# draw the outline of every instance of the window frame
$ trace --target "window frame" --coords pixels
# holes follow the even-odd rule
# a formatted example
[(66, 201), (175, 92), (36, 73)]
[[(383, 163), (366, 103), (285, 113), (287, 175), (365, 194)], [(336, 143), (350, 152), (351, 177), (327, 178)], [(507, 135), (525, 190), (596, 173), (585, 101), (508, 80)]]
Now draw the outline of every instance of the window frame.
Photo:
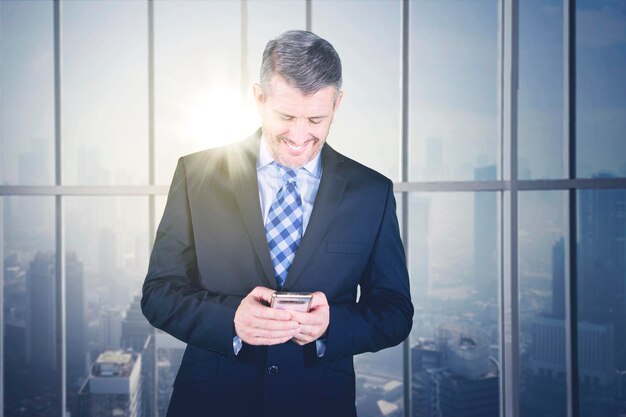
[[(563, 0), (564, 6), (564, 148), (567, 179), (518, 180), (517, 102), (519, 6), (516, 0), (498, 0), (498, 71), (499, 81), (498, 130), (501, 173), (496, 181), (409, 181), (409, 133), (410, 15), (411, 1), (397, 0), (401, 2), (401, 85), (401, 181), (394, 183), (394, 192), (401, 194), (402, 237), (408, 254), (410, 212), (408, 194), (418, 192), (497, 192), (500, 199), (499, 237), (501, 253), (499, 316), (500, 326), (500, 416), (519, 417), (520, 362), (519, 358), (518, 217), (518, 192), (547, 190), (568, 192), (565, 258), (567, 398), (567, 417), (579, 417), (578, 369), (577, 276), (577, 190), (626, 189), (626, 177), (578, 179), (576, 170), (576, 0)], [(148, 56), (147, 66), (149, 87), (148, 102), (149, 143), (148, 148), (149, 184), (133, 186), (63, 186), (62, 169), (62, 137), (61, 57), (62, 41), (61, 33), (62, 1), (52, 1), (54, 25), (54, 105), (55, 185), (44, 186), (0, 185), (0, 212), (3, 208), (3, 196), (53, 196), (55, 200), (56, 283), (57, 287), (57, 336), (59, 368), (59, 410), (67, 410), (66, 382), (65, 237), (64, 199), (68, 196), (147, 196), (149, 200), (149, 245), (153, 240), (156, 222), (155, 197), (168, 195), (168, 187), (155, 185), (154, 78), (154, 1), (146, 0)], [(407, 338), (403, 343), (404, 417), (412, 416), (412, 384), (410, 342)], [(241, 56), (242, 74), (248, 74), (247, 52), (247, 0), (241, 0), (241, 20), (242, 48)], [(4, 376), (4, 324), (0, 329), (0, 378)], [(3, 308), (4, 266), (0, 270), (0, 322), (4, 323)], [(310, 31), (313, 23), (312, 0), (306, 0), (306, 27)], [(4, 260), (4, 240), (0, 244), (0, 259)], [(0, 215), (0, 236), (4, 236), (3, 219)], [(4, 396), (0, 390), (0, 409), (4, 408)]]

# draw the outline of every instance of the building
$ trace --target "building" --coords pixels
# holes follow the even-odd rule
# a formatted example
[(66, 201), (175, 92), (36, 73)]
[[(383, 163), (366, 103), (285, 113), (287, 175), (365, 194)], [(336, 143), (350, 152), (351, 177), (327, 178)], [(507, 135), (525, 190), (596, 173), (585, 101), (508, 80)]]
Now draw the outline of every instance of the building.
[(101, 346), (104, 349), (109, 349), (113, 350), (121, 348), (122, 338), (122, 327), (123, 313), (121, 309), (117, 307), (108, 306), (104, 306), (100, 314), (100, 324)]
[(488, 336), (481, 330), (467, 326), (451, 325), (442, 325), (437, 329), (436, 340), (421, 339), (412, 349), (413, 371), (413, 416), (421, 417), (497, 417), (499, 413), (499, 380), (497, 362), (489, 356)]
[[(56, 372), (57, 368), (57, 347), (56, 334), (57, 320), (56, 297), (56, 270), (54, 253), (49, 252), (38, 252), (30, 263), (27, 278), (28, 325), (27, 336), (27, 359), (34, 373), (44, 375)], [(69, 252), (66, 258), (66, 280), (67, 354), (67, 364), (68, 385), (78, 388), (86, 374), (87, 366), (86, 351), (83, 276), (83, 265), (74, 252)]]
[(32, 369), (38, 373), (52, 373), (57, 369), (56, 330), (56, 298), (55, 263), (53, 254), (48, 252), (38, 252), (30, 263), (27, 278), (28, 307), (27, 354), (27, 360)]
[(140, 305), (141, 295), (137, 294), (129, 305), (125, 312), (122, 323), (122, 338), (121, 342), (123, 348), (131, 348), (135, 351), (141, 351), (146, 342), (146, 340), (150, 334), (150, 325), (142, 314)]
[[(615, 330), (613, 350), (617, 354), (616, 360), (618, 369), (626, 370), (626, 358), (623, 348), (626, 344), (626, 305), (624, 301), (626, 280), (626, 190), (617, 190), (609, 192), (600, 190), (584, 190), (579, 193), (579, 204), (580, 216), (579, 227), (580, 241), (578, 253), (579, 273), (579, 320), (602, 325), (612, 325)], [(604, 173), (597, 178), (611, 177)]]
[(168, 334), (161, 331), (156, 331), (154, 340), (156, 355), (156, 369), (157, 375), (156, 398), (158, 414), (154, 416), (165, 417), (168, 405), (172, 394), (173, 384), (181, 362), (186, 346), (186, 344)]
[[(492, 192), (479, 192), (474, 194), (474, 276), (474, 289), (486, 300), (497, 300), (498, 296), (497, 292), (498, 270), (498, 207), (497, 194)], [(474, 169), (474, 180), (479, 181), (495, 180), (497, 176), (497, 167), (492, 164)]]
[(140, 305), (141, 295), (136, 294), (126, 310), (122, 322), (122, 330), (121, 343), (123, 349), (130, 349), (136, 352), (141, 352), (142, 358), (142, 394), (143, 416), (158, 416), (155, 412), (156, 407), (155, 392), (154, 387), (156, 383), (156, 377), (153, 372), (155, 364), (155, 356), (156, 352), (154, 336), (151, 331), (151, 327), (142, 314)]
[[(401, 415), (441, 416), (444, 385), (452, 397), (465, 389), (445, 380), (447, 354), (437, 343), (433, 333), (442, 322), (469, 323), (490, 333), (490, 358), (507, 357), (501, 368), (500, 407), (526, 417), (566, 417), (568, 408), (585, 417), (626, 417), (626, 240), (624, 199), (626, 192), (626, 50), (624, 1), (314, 1), (274, 2), (66, 1), (0, 1), (0, 258), (4, 258), (0, 310), (4, 315), (3, 349), (0, 353), (6, 383), (0, 405), (5, 417), (63, 416), (59, 399), (76, 397), (102, 347), (98, 343), (102, 305), (125, 308), (138, 290), (178, 156), (243, 138), (259, 124), (255, 116), (250, 127), (247, 108), (264, 43), (288, 28), (310, 28), (334, 43), (344, 62), (345, 99), (329, 136), (329, 145), (392, 179), (416, 309), (412, 334), (399, 352), (412, 346), (413, 362), (400, 353), (385, 361), (385, 351), (375, 353), (376, 362), (355, 358), (358, 400), (366, 395), (374, 416), (397, 412), (385, 397), (396, 391), (382, 389), (389, 379), (404, 380), (387, 372), (392, 366), (413, 379), (412, 401), (400, 401)], [(152, 394), (142, 396), (146, 417), (159, 417), (156, 401), (166, 405), (180, 350), (156, 349), (155, 335), (144, 340), (142, 325), (129, 310), (122, 324), (122, 348), (142, 354), (142, 388)], [(55, 288), (53, 261), (46, 254), (56, 248), (76, 248), (84, 268), (86, 309), (82, 321), (90, 329), (89, 344), (82, 352), (71, 335), (81, 318), (70, 304), (81, 297), (68, 261), (66, 289)], [(571, 306), (583, 340), (567, 339), (563, 321)], [(60, 370), (72, 376), (83, 361), (80, 386), (58, 386)], [(54, 362), (60, 346), (69, 353), (65, 371)], [(65, 342), (57, 318), (64, 310), (68, 316)], [(579, 284), (575, 293), (565, 294), (570, 278)], [(577, 265), (567, 265), (570, 249), (577, 255)], [(566, 349), (580, 356), (563, 363)], [(568, 221), (578, 224), (576, 233), (568, 232)], [(62, 289), (66, 306), (55, 302)], [(578, 388), (568, 397), (568, 381)]]
[(92, 365), (90, 374), (80, 390), (79, 395), (79, 417), (142, 417), (141, 372), (142, 365), (141, 355), (128, 351), (104, 351)]

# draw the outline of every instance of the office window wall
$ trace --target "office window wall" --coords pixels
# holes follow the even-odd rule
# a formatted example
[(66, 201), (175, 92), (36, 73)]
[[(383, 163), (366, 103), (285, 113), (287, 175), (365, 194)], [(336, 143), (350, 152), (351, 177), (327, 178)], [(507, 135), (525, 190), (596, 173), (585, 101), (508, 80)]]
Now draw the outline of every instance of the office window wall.
[(148, 326), (139, 309), (139, 295), (155, 233), (178, 156), (242, 139), (257, 130), (259, 121), (251, 95), (266, 41), (288, 29), (311, 29), (334, 44), (343, 60), (345, 96), (328, 139), (329, 145), (393, 179), (415, 310), (413, 330), (402, 346), (355, 357), (358, 416), (619, 417), (626, 414), (626, 247), (626, 80), (626, 8), (620, 0), (472, 0), (364, 0), (127, 1), (0, 1), (0, 373), (3, 379), (0, 401), (4, 416), (88, 415), (94, 403), (89, 382), (98, 377), (91, 365), (106, 352), (131, 351), (140, 375), (120, 398), (106, 397), (120, 415), (164, 416), (185, 344)]

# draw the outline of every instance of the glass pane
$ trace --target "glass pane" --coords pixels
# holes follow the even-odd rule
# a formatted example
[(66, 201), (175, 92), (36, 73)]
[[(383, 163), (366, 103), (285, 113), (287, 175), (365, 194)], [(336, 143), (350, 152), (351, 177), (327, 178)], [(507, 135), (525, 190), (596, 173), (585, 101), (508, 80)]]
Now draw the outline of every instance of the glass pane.
[(4, 351), (4, 410), (4, 416), (59, 416), (59, 371), (57, 345), (56, 258), (54, 251), (55, 221), (54, 197), (2, 197), (0, 201), (2, 242), (3, 279)]
[(484, 178), (475, 178), (476, 168), (498, 164), (499, 159), (497, 126), (498, 120), (498, 52), (497, 48), (498, 32), (498, 4), (497, 0), (455, 1), (426, 0), (411, 2), (410, 75), (410, 176), (412, 180), (496, 180), (496, 171)]
[(63, 42), (62, 54), (63, 158), (64, 184), (104, 185), (117, 184), (146, 184), (148, 175), (148, 117), (147, 28), (147, 6), (141, 2), (118, 2), (70, 1), (63, 4), (62, 28)]
[(356, 377), (356, 401), (357, 413), (359, 417), (377, 417), (381, 416), (402, 417), (404, 408), (403, 359), (403, 352), (402, 343), (400, 345), (374, 353), (364, 353), (355, 357), (354, 362)]
[(160, 1), (154, 3), (155, 29), (155, 129), (156, 151), (156, 184), (170, 184), (178, 157), (199, 150), (245, 139), (259, 126), (255, 109), (245, 109), (242, 100), (241, 69), (241, 3), (236, 1)]
[(242, 93), (245, 102), (249, 105), (253, 105), (252, 84), (259, 82), (259, 74), (264, 48), (268, 41), (275, 38), (285, 31), (297, 29), (305, 29), (306, 21), (305, 0), (297, 0), (287, 1), (281, 0), (256, 0), (247, 2), (248, 20), (247, 36), (248, 46), (247, 63), (245, 79), (246, 84)]
[(594, 177), (602, 174), (610, 176), (626, 176), (626, 141), (623, 137), (626, 133), (626, 79), (623, 72), (626, 67), (626, 3), (618, 0), (578, 0), (576, 4), (576, 28), (577, 32), (576, 59), (576, 70), (577, 106), (576, 110), (577, 130), (577, 171), (579, 177)]
[(520, 179), (543, 178), (564, 178), (563, 85), (563, 0), (546, 0), (541, 2), (531, 1), (522, 1), (519, 5), (520, 18), (519, 41), (518, 133), (519, 149), (518, 175)]
[(495, 417), (499, 415), (499, 370), (498, 260), (500, 251), (498, 233), (499, 194), (491, 192), (475, 193), (411, 193), (409, 199), (410, 216), (409, 223), (409, 261), (413, 302), (416, 308), (411, 336), (411, 350), (413, 393), (413, 416), (458, 416), (458, 410), (471, 408), (474, 416)]
[(157, 364), (157, 379), (158, 383), (156, 392), (157, 398), (157, 408), (158, 412), (157, 417), (165, 417), (173, 389), (173, 384), (181, 363), (184, 352), (187, 345), (179, 340), (170, 335), (157, 329), (155, 337)]
[(580, 406), (580, 417), (618, 417), (623, 415), (626, 410), (626, 398), (624, 394), (624, 372), (626, 368), (626, 301), (624, 296), (626, 281), (626, 190), (580, 190), (578, 194), (578, 310), (579, 342), (578, 351)]
[(342, 61), (344, 98), (336, 115), (327, 142), (339, 151), (395, 180), (400, 179), (400, 149), (401, 141), (400, 130), (401, 104), (400, 77), (401, 2), (365, 1), (356, 3), (352, 1), (312, 2), (313, 31), (333, 44)]
[(0, 184), (41, 185), (54, 185), (54, 96), (52, 2), (25, 2), (11, 1), (0, 4), (0, 58), (1, 64), (0, 75)]
[[(401, 343), (400, 345), (374, 353), (365, 353), (354, 357), (354, 362), (356, 377), (356, 401), (357, 413), (359, 417), (375, 417), (384, 416), (399, 417), (403, 415), (404, 405), (403, 360), (403, 347)], [(397, 214), (401, 229), (402, 227), (402, 203), (403, 195), (396, 193)]]
[(565, 275), (566, 249), (567, 193), (563, 191), (534, 191), (519, 193), (518, 253), (519, 257), (519, 303), (521, 387), (520, 409), (522, 417), (565, 417), (567, 413), (567, 405), (565, 348), (567, 341), (565, 337)]
[[(68, 387), (68, 402), (73, 415), (81, 415), (77, 412), (97, 414), (97, 410), (108, 407), (120, 410), (125, 415), (133, 415), (151, 403), (152, 394), (142, 387), (144, 379), (147, 383), (151, 378), (150, 368), (145, 369), (143, 358), (149, 356), (146, 346), (150, 328), (140, 310), (140, 290), (148, 265), (148, 197), (66, 197), (65, 202), (67, 263)], [(118, 365), (122, 368), (136, 370), (126, 375), (108, 374), (101, 370), (110, 364)], [(116, 385), (109, 381), (117, 377), (121, 378), (127, 386), (115, 395)], [(83, 333), (80, 338), (70, 336), (69, 329), (80, 329)]]

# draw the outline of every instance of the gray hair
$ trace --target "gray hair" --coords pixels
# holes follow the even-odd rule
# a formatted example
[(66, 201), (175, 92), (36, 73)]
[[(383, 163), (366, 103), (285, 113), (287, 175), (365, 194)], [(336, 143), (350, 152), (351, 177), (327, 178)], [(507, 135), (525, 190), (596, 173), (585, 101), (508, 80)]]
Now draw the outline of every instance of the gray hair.
[(312, 94), (327, 86), (335, 87), (337, 96), (342, 87), (342, 70), (341, 61), (336, 51), (329, 42), (308, 31), (292, 30), (284, 33), (277, 38), (269, 41), (264, 50), (260, 73), (260, 81), (263, 89), (267, 94), (271, 77), (275, 74), (282, 76), (290, 85), (296, 88), (306, 95)]

